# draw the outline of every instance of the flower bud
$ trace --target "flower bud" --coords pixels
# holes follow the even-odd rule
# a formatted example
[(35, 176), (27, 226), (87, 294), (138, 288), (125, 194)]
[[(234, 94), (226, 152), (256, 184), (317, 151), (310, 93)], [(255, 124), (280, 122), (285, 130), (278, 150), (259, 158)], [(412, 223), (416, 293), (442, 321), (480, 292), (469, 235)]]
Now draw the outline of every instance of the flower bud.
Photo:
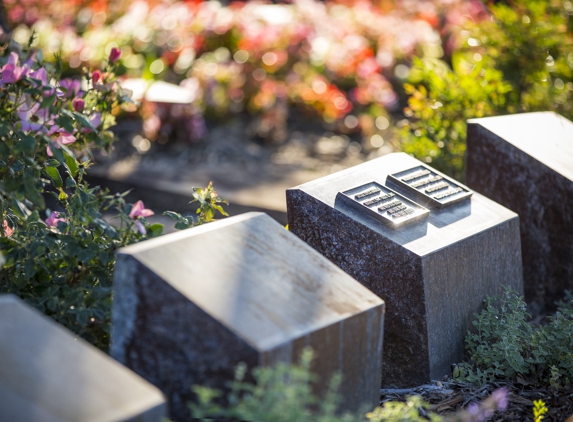
[(92, 74), (92, 80), (93, 84), (95, 84), (99, 82), (101, 80), (102, 76), (101, 71), (99, 70), (95, 70)]
[(111, 49), (109, 57), (109, 61), (112, 63), (116, 63), (119, 59), (121, 55), (121, 51), (119, 48), (115, 47)]
[(81, 98), (80, 98), (77, 97), (73, 99), (72, 104), (74, 111), (78, 112), (82, 112), (84, 110), (85, 106), (85, 101)]

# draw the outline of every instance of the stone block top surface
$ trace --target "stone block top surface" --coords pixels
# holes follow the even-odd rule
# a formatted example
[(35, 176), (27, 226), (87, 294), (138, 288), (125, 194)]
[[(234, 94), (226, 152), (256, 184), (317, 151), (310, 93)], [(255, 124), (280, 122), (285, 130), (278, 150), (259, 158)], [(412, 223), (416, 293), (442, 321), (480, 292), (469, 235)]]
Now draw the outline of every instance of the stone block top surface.
[(282, 226), (264, 213), (252, 213), (244, 214), (122, 248), (120, 253), (134, 258), (211, 316), (259, 351), (269, 350), (358, 313), (383, 305), (383, 301)]
[[(300, 190), (356, 220), (365, 226), (420, 256), (424, 256), (514, 218), (518, 218), (515, 213), (483, 196), (476, 192), (467, 200), (441, 209), (432, 209), (428, 219), (395, 229), (384, 225), (346, 205), (337, 198), (338, 193), (372, 181), (385, 184), (387, 175), (421, 165), (420, 161), (404, 153), (393, 153), (293, 188), (290, 190)], [(443, 174), (434, 170), (437, 174)]]
[(467, 120), (469, 124), (476, 124), (483, 127), (570, 180), (573, 181), (573, 122), (553, 112), (536, 112), (474, 119)]
[(92, 421), (105, 422), (135, 420), (146, 422), (163, 420), (167, 413), (164, 396), (157, 388), (98, 349), (74, 335), (63, 327), (30, 307), (13, 295), (0, 295), (0, 420), (53, 422)]

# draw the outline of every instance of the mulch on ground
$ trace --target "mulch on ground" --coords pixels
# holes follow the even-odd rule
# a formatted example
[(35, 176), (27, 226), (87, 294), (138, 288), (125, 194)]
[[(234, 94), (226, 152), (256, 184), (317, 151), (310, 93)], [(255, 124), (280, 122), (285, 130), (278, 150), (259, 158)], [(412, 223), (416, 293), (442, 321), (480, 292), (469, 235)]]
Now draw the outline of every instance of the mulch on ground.
[(409, 389), (381, 389), (381, 403), (394, 400), (405, 400), (408, 396), (421, 395), (431, 406), (431, 410), (443, 416), (466, 408), (472, 402), (481, 402), (489, 396), (495, 389), (504, 388), (509, 389), (508, 406), (504, 412), (496, 414), (490, 421), (533, 421), (533, 401), (541, 399), (549, 409), (543, 421), (566, 422), (573, 422), (573, 388), (558, 391), (551, 388), (536, 388), (530, 385), (515, 384), (509, 381), (503, 381), (495, 382), (482, 386), (449, 380), (436, 382)]

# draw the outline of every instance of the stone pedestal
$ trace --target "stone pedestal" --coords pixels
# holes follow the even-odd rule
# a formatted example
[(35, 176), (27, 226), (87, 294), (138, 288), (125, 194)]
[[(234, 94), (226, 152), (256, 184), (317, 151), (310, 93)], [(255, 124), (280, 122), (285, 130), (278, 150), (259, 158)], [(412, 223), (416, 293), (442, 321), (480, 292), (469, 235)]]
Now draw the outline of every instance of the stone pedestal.
[(99, 350), (32, 308), (13, 295), (1, 295), (0, 300), (0, 421), (52, 422), (114, 422), (125, 421), (162, 422), (167, 415), (166, 400), (158, 389)]
[[(448, 189), (460, 189), (465, 198), (448, 206), (431, 208), (428, 218), (397, 228), (382, 223), (340, 201), (340, 193), (371, 182), (385, 184), (389, 175), (401, 176), (402, 172), (423, 165), (408, 155), (399, 153), (385, 156), (291, 189), (287, 191), (289, 229), (295, 234), (372, 291), (385, 300), (387, 308), (384, 335), (383, 385), (390, 387), (408, 387), (439, 379), (450, 372), (451, 364), (463, 360), (464, 340), (476, 312), (480, 312), (485, 296), (501, 293), (501, 285), (508, 285), (521, 292), (523, 288), (518, 218), (516, 214), (477, 193), (467, 197), (471, 192), (457, 183)], [(445, 203), (449, 199), (440, 192), (431, 193)], [(432, 170), (426, 177), (445, 176)], [(406, 190), (401, 195), (410, 195)]]
[(121, 249), (115, 271), (111, 355), (157, 386), (168, 396), (173, 419), (182, 420), (190, 418), (186, 404), (193, 399), (191, 386), (196, 384), (225, 389), (234, 376), (234, 370), (241, 361), (251, 367), (279, 362), (296, 363), (302, 350), (307, 346), (313, 348), (316, 357), (311, 370), (318, 375), (324, 388), (337, 370), (344, 376), (341, 388), (345, 409), (356, 410), (362, 405), (371, 408), (378, 404), (379, 396), (384, 302), (265, 214), (248, 213), (144, 242)]
[(551, 112), (521, 114), (468, 120), (467, 183), (473, 189), (515, 211), (519, 215), (524, 271), (525, 299), (537, 309), (554, 309), (554, 302), (563, 298), (564, 290), (573, 288), (573, 122)]

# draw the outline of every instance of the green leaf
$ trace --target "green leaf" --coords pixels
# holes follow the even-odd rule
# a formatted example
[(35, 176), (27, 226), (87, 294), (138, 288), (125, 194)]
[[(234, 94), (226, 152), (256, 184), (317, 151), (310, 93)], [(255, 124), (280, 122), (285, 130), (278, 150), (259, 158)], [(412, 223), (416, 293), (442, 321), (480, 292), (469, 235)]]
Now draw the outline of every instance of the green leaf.
[(77, 112), (73, 112), (75, 119), (79, 122), (82, 127), (87, 128), (94, 130), (96, 130), (95, 129), (89, 120), (86, 116), (82, 114)]
[(69, 170), (70, 174), (74, 179), (78, 173), (79, 165), (77, 161), (74, 157), (73, 157), (66, 153), (64, 155), (66, 165)]
[(30, 200), (36, 205), (42, 209), (46, 206), (45, 205), (44, 199), (37, 188), (36, 187), (34, 183), (28, 182), (29, 183), (25, 183), (25, 189), (28, 199)]
[(14, 199), (12, 199), (11, 204), (12, 211), (19, 217), (24, 218), (29, 214), (29, 210), (28, 209), (21, 201)]
[(43, 169), (44, 173), (49, 177), (52, 182), (52, 183), (56, 188), (60, 188), (63, 186), (63, 182), (59, 172), (55, 167), (48, 166)]
[(91, 248), (87, 248), (83, 250), (78, 254), (78, 260), (84, 263), (87, 263), (93, 259), (96, 255), (96, 253)]
[(165, 216), (167, 216), (177, 221), (183, 221), (185, 220), (183, 216), (181, 214), (174, 212), (170, 211), (166, 211), (162, 214)]
[(48, 107), (52, 105), (54, 102), (56, 98), (56, 95), (54, 94), (44, 98), (40, 105), (40, 109), (43, 109)]
[(151, 237), (153, 237), (160, 236), (163, 232), (164, 227), (163, 224), (159, 223), (155, 223), (150, 226), (149, 226), (147, 230), (147, 234)]
[(24, 267), (24, 271), (25, 275), (28, 279), (32, 278), (35, 274), (36, 273), (36, 269), (34, 259), (30, 258), (31, 259), (27, 259)]
[(174, 227), (179, 230), (183, 230), (191, 227), (192, 225), (192, 223), (180, 221), (181, 222), (177, 222)]
[(26, 135), (16, 146), (16, 150), (24, 153), (29, 154), (33, 153), (36, 147), (36, 141), (32, 136)]
[(73, 120), (69, 117), (65, 115), (60, 115), (60, 116), (57, 120), (58, 124), (62, 127), (68, 132), (71, 133), (74, 131)]
[(215, 209), (221, 213), (222, 215), (227, 216), (228, 216), (228, 213), (224, 211), (224, 209), (219, 205), (214, 204), (213, 207)]
[(0, 156), (3, 157), (8, 157), (10, 154), (10, 149), (6, 143), (2, 141), (0, 141)]
[(47, 302), (47, 308), (51, 311), (55, 311), (58, 303), (58, 298), (56, 297), (51, 297)]
[(76, 182), (75, 181), (72, 177), (67, 177), (65, 183), (66, 188), (71, 188), (76, 186)]
[(12, 130), (12, 126), (6, 122), (4, 121), (0, 121), (0, 136), (5, 136), (9, 134)]

